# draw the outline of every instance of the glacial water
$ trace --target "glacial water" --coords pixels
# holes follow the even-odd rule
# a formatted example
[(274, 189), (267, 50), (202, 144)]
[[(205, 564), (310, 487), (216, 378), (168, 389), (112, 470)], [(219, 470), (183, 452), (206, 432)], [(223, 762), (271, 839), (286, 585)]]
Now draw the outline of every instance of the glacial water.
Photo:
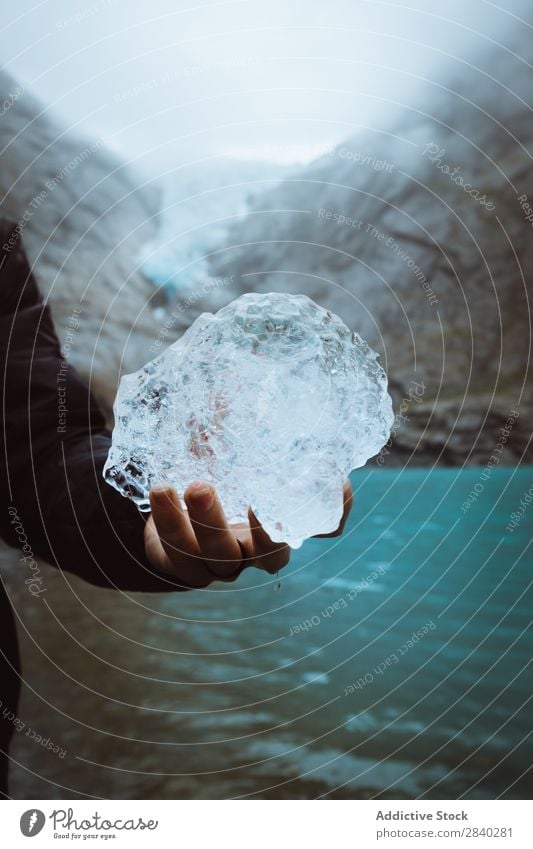
[[(22, 733), (14, 735), (12, 792), (17, 797), (294, 798), (420, 797), (425, 798), (523, 798), (531, 793), (531, 609), (531, 539), (533, 503), (512, 533), (505, 528), (533, 481), (533, 468), (497, 469), (480, 486), (482, 469), (361, 470), (352, 476), (357, 499), (344, 537), (309, 541), (295, 553), (277, 592), (275, 579), (250, 569), (236, 585), (221, 585), (209, 591), (159, 597), (102, 592), (48, 569), (48, 608), (27, 597), (12, 571), (9, 583), (29, 636), (23, 640), (26, 689), (20, 712), (25, 722), (67, 749), (61, 759)], [(461, 507), (476, 486), (478, 492), (467, 512)]]

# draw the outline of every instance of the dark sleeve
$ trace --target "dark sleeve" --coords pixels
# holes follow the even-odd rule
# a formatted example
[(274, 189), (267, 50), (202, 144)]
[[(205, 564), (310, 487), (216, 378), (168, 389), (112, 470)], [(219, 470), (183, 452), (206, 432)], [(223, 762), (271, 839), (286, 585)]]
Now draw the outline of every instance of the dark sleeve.
[(185, 589), (172, 579), (156, 573), (145, 557), (143, 538), (145, 520), (134, 505), (106, 484), (101, 475), (110, 444), (110, 434), (95, 400), (74, 369), (63, 358), (48, 307), (43, 303), (16, 233), (0, 223), (0, 373), (2, 377), (2, 423), (0, 533), (6, 542), (20, 548), (22, 539), (28, 552), (81, 577), (93, 584), (133, 591), (164, 591)]

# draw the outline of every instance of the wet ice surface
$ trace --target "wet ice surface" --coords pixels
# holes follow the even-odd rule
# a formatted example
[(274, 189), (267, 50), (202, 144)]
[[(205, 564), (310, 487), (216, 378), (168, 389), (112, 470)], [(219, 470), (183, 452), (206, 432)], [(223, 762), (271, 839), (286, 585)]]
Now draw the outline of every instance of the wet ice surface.
[(155, 482), (171, 482), (181, 494), (194, 479), (215, 485), (229, 522), (246, 521), (249, 504), (273, 541), (285, 541), (296, 548), (309, 536), (335, 530), (343, 513), (342, 486), (344, 478), (378, 452), (389, 437), (393, 416), (386, 376), (373, 351), (336, 316), (302, 295), (274, 294), (245, 294), (215, 314), (203, 313), (180, 339), (137, 373), (122, 378), (115, 403), (115, 426), (112, 445), (104, 470), (104, 478), (143, 510), (149, 510), (148, 493)]

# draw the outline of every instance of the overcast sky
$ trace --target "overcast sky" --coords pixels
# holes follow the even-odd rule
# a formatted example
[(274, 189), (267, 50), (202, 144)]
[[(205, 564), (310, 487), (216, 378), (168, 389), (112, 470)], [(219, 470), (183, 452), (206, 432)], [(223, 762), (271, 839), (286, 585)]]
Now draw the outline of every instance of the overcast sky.
[[(414, 100), (422, 88), (430, 92), (434, 81), (443, 84), (451, 73), (465, 72), (459, 60), (474, 61), (479, 50), (504, 34), (512, 16), (486, 0), (410, 0), (395, 2), (372, 0), (235, 0), (209, 3), (190, 0), (82, 0), (20, 0), (4, 9), (0, 35), (0, 55), (3, 65), (54, 108), (68, 124), (103, 138), (128, 158), (142, 162), (146, 167), (167, 168), (186, 159), (223, 153), (283, 161), (307, 160), (326, 146), (336, 143), (360, 128), (384, 123), (403, 104)], [(516, 14), (523, 5), (521, 0), (507, 0), (503, 5)]]

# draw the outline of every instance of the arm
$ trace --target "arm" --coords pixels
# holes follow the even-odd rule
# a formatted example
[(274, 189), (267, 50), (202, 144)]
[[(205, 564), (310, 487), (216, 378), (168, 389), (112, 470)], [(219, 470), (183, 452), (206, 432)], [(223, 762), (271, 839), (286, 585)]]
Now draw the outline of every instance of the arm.
[[(101, 472), (111, 441), (103, 417), (87, 387), (81, 382), (75, 370), (63, 360), (48, 306), (43, 303), (18, 238), (10, 238), (12, 229), (4, 224), (0, 229), (0, 370), (2, 382), (2, 450), (0, 456), (0, 484), (1, 488), (0, 533), (8, 543), (19, 546), (20, 524), (34, 554), (97, 585), (118, 587), (127, 590), (160, 591), (181, 588), (178, 582), (157, 572), (146, 556), (144, 544), (144, 520), (133, 504), (113, 493), (102, 479)], [(61, 398), (67, 410), (64, 419), (59, 418)], [(15, 512), (20, 523), (16, 532)]]
[[(250, 510), (248, 525), (229, 528), (215, 491), (201, 482), (195, 482), (183, 493), (188, 512), (183, 511), (176, 491), (169, 487), (155, 487), (151, 494), (152, 515), (146, 520), (133, 503), (118, 495), (104, 481), (101, 473), (110, 446), (111, 436), (95, 400), (72, 367), (64, 361), (48, 307), (42, 302), (18, 237), (12, 245), (11, 230), (0, 222), (0, 367), (3, 389), (2, 410), (3, 442), (0, 460), (0, 535), (12, 545), (19, 545), (15, 524), (21, 524), (32, 551), (52, 563), (74, 573), (93, 584), (131, 590), (159, 592), (203, 587), (215, 580), (234, 580), (246, 566), (255, 565), (273, 574), (289, 562), (289, 546), (272, 542)], [(351, 507), (351, 489), (348, 483), (345, 487), (345, 511), (339, 534)]]

